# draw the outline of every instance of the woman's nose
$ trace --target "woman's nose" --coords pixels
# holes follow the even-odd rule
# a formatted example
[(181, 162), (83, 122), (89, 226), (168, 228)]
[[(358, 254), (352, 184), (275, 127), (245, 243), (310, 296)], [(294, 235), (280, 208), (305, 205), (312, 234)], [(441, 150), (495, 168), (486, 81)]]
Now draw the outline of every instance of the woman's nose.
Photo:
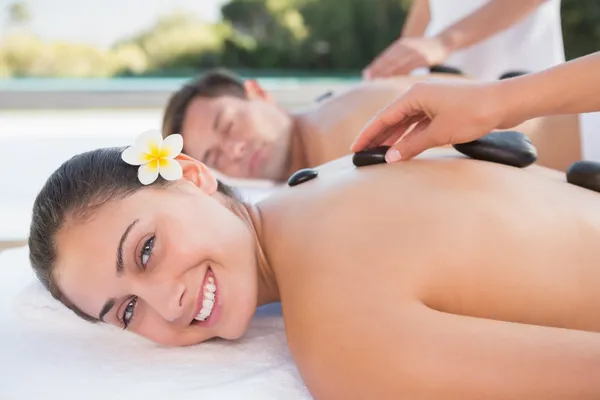
[(184, 298), (186, 291), (185, 285), (181, 282), (174, 280), (168, 280), (163, 278), (152, 281), (147, 280), (140, 283), (137, 292), (144, 301), (167, 321), (172, 322), (184, 316), (185, 307)]

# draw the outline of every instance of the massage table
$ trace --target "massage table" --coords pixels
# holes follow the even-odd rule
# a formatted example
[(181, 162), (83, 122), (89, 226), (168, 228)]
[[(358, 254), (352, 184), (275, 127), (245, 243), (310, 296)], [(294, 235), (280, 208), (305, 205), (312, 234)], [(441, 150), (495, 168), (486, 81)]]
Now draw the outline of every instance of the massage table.
[(246, 335), (237, 341), (214, 340), (190, 347), (176, 348), (160, 346), (134, 334), (109, 325), (89, 323), (80, 319), (51, 297), (36, 279), (29, 264), (27, 247), (21, 247), (0, 252), (0, 270), (3, 275), (0, 281), (0, 400), (35, 399), (100, 399), (130, 399), (142, 398), (147, 400), (180, 399), (261, 399), (311, 399), (287, 348), (280, 304), (273, 304), (259, 309)]

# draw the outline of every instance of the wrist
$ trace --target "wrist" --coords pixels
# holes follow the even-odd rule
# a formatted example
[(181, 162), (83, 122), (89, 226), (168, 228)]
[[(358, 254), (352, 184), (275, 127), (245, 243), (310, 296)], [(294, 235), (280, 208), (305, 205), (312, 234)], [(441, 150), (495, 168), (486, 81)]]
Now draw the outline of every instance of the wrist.
[(444, 31), (433, 37), (445, 48), (445, 49), (448, 54), (452, 53), (459, 50), (459, 46), (458, 41), (455, 35), (450, 31)]
[(497, 128), (506, 129), (516, 126), (528, 119), (527, 102), (522, 89), (509, 80), (491, 83), (491, 91), (494, 104), (495, 115), (497, 123)]

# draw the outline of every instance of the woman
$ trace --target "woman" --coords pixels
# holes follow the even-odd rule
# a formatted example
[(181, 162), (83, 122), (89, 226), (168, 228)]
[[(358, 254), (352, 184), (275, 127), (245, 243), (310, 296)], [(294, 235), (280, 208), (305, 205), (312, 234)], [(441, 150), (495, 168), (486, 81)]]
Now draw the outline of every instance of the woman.
[[(355, 168), (347, 157), (322, 166), (316, 179), (281, 191), (254, 205), (244, 204), (225, 189), (203, 164), (187, 156), (178, 156), (182, 178), (169, 182), (161, 178), (146, 187), (139, 182), (137, 169), (123, 161), (121, 148), (96, 150), (70, 159), (51, 176), (36, 200), (29, 243), (33, 268), (52, 294), (84, 318), (117, 325), (162, 344), (181, 346), (192, 345), (216, 337), (235, 340), (243, 335), (258, 305), (281, 301), (289, 346), (307, 386), (316, 399), (358, 398), (395, 399), (459, 398), (463, 399), (550, 398), (597, 399), (600, 395), (600, 271), (598, 267), (600, 231), (600, 196), (564, 182), (562, 177), (539, 167), (520, 169), (467, 159), (447, 149), (425, 153), (410, 163)], [(164, 171), (172, 179), (175, 167)], [(139, 172), (146, 185), (148, 174)]]
[(416, 68), (433, 66), (440, 63), (457, 68), (478, 79), (485, 80), (495, 80), (510, 73), (528, 71), (537, 71), (554, 66), (565, 61), (560, 12), (561, 0), (412, 0), (411, 9), (402, 31), (402, 36), (381, 53), (363, 72), (364, 78), (369, 79), (408, 74)]

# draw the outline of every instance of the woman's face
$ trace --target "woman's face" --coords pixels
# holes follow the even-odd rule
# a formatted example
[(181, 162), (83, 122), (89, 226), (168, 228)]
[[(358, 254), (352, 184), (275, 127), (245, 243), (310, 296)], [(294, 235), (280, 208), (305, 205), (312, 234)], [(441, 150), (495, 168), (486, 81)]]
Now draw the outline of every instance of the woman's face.
[(104, 321), (127, 329), (158, 343), (178, 346), (195, 344), (211, 338), (237, 339), (244, 334), (257, 306), (257, 270), (253, 235), (247, 225), (223, 204), (222, 196), (215, 194), (216, 185), (194, 183), (188, 179), (182, 179), (167, 187), (143, 189), (124, 199), (113, 200), (101, 205), (87, 221), (68, 221), (57, 235), (58, 260), (55, 277), (59, 287), (67, 298), (85, 313)]

